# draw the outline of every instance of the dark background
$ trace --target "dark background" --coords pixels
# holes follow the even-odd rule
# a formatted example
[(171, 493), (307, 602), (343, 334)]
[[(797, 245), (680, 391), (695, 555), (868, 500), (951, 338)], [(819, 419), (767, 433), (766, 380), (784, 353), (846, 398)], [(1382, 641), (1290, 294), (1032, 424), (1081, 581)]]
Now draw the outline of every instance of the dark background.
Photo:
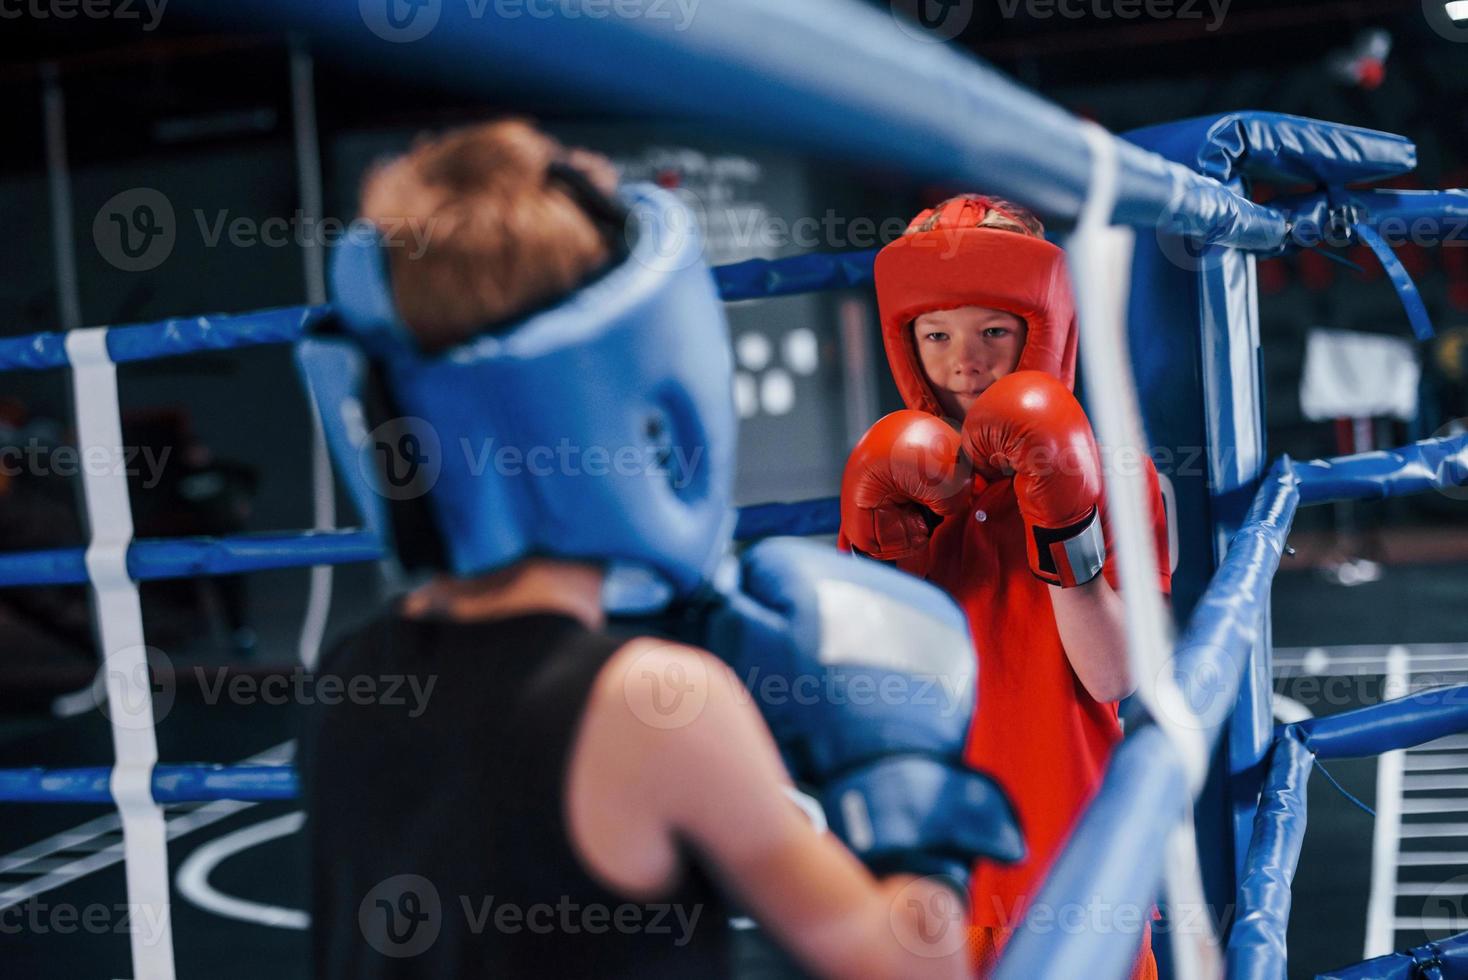
[[(508, 88), (496, 99), (466, 97), (428, 78), (388, 74), (297, 37), (221, 31), (182, 0), (174, 0), (151, 31), (132, 19), (6, 17), (1, 21), (0, 213), (5, 217), (4, 273), (0, 277), (0, 337), (58, 328), (60, 323), (43, 127), (44, 75), (55, 71), (63, 96), (82, 320), (90, 326), (299, 304), (308, 299), (300, 248), (208, 244), (198, 220), (288, 217), (300, 207), (289, 72), (292, 46), (312, 55), (326, 216), (349, 219), (361, 173), (375, 157), (404, 147), (417, 133), (513, 113), (530, 114), (563, 138), (609, 153), (630, 171), (698, 191), (714, 216), (734, 213), (788, 221), (832, 212), (847, 219), (900, 220), (953, 188), (913, 187), (841, 164), (733, 140), (687, 120), (616, 115), (549, 96), (531, 84)], [(1468, 47), (1433, 32), (1418, 0), (1331, 2), (1234, 1), (1216, 31), (1203, 19), (1073, 19), (976, 2), (960, 43), (1044, 96), (1115, 131), (1233, 109), (1274, 110), (1406, 134), (1417, 143), (1420, 167), (1391, 187), (1468, 187)], [(1276, 635), (1283, 645), (1467, 640), (1451, 598), (1468, 587), (1468, 516), (1461, 501), (1430, 495), (1412, 500), (1301, 512), (1296, 539), (1302, 553), (1276, 583)], [(762, 336), (775, 353), (770, 363), (746, 370), (758, 392), (782, 366), (783, 341), (795, 331), (814, 331), (820, 356), (814, 371), (785, 371), (796, 398), (787, 411), (761, 401), (742, 422), (739, 503), (833, 494), (848, 447), (872, 419), (898, 404), (876, 345), (871, 298), (857, 293), (738, 305), (730, 313), (736, 341)], [(168, 411), (187, 421), (191, 440), (250, 476), (242, 529), (299, 528), (310, 525), (308, 415), (286, 350), (266, 348), (122, 369), (122, 397), (129, 413)], [(1329, 455), (1339, 451), (1334, 428), (1302, 419), (1297, 395), (1306, 331), (1319, 325), (1410, 336), (1400, 305), (1374, 259), (1352, 248), (1359, 273), (1311, 253), (1259, 263), (1270, 454)], [(1317, 778), (1291, 933), (1292, 976), (1359, 958), (1371, 824)], [(1424, 436), (1468, 412), (1468, 241), (1437, 249), (1399, 250), (1421, 288), (1441, 338), (1422, 350), (1426, 378), (1418, 422), (1377, 426), (1384, 445)], [(139, 187), (161, 190), (178, 216), (177, 241), (167, 261), (144, 273), (119, 270), (96, 245), (92, 222), (113, 195)], [(306, 572), (280, 571), (239, 583), (240, 619), (255, 635), (249, 654), (265, 665), (291, 663), (304, 606)], [(176, 625), (176, 660), (232, 658), (226, 634), (197, 626), (218, 619), (219, 596), (146, 589), (150, 632)], [(67, 379), (59, 374), (5, 377), (0, 409), (69, 426)], [(356, 620), (383, 586), (374, 568), (338, 569), (332, 633)], [(1387, 31), (1393, 43), (1381, 77), (1356, 78), (1344, 68), (1369, 30)], [(28, 521), (23, 547), (80, 542), (80, 529), (54, 509)], [(1358, 555), (1386, 565), (1384, 580), (1349, 590), (1330, 578), (1331, 562)], [(714, 247), (715, 262), (807, 252), (812, 247), (730, 239)], [(165, 739), (165, 758), (229, 757), (261, 748), (247, 739), (200, 752), (181, 736)], [(5, 739), (16, 759), (49, 737), (17, 713)], [(1370, 803), (1374, 763), (1342, 764), (1341, 777)], [(71, 741), (105, 753), (105, 733), (94, 724)], [(91, 652), (81, 643), (71, 665), (89, 672)], [(828, 241), (814, 247), (838, 251), (861, 243)], [(16, 632), (0, 643), (17, 655)], [(72, 487), (52, 497), (63, 510)], [(0, 548), (23, 546), (14, 531)]]

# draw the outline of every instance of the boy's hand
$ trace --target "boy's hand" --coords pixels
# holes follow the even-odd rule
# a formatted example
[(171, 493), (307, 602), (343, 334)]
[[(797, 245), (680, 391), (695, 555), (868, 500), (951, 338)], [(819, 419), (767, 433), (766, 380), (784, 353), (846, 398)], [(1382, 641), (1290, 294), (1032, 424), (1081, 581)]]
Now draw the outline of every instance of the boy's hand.
[(1101, 571), (1106, 554), (1098, 508), (1104, 491), (1099, 453), (1088, 418), (1071, 392), (1058, 380), (1042, 372), (1024, 371), (1007, 375), (985, 390), (967, 413), (962, 432), (963, 446), (978, 473), (992, 480), (1012, 472), (1019, 507), (1027, 528), (1027, 549), (1033, 574), (1050, 584), (1069, 588), (1089, 581)]
[(878, 560), (891, 561), (912, 557), (927, 548), (932, 529), (943, 518), (960, 511), (969, 498), (971, 470), (960, 449), (960, 434), (936, 416), (913, 410), (902, 410), (883, 417), (868, 430), (852, 451), (844, 471), (841, 494), (842, 533), (855, 549)]

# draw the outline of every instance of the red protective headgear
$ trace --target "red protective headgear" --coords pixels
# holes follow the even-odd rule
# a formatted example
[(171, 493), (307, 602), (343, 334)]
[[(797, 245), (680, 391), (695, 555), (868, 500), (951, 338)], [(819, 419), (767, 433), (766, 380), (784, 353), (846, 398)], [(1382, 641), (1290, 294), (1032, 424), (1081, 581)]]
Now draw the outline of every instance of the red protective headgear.
[(875, 281), (885, 349), (893, 376), (907, 407), (940, 416), (944, 414), (921, 365), (911, 325), (917, 316), (929, 312), (972, 306), (1002, 310), (1023, 318), (1029, 330), (1016, 370), (1042, 370), (1074, 388), (1077, 331), (1073, 297), (1063, 250), (1039, 238), (995, 227), (975, 227), (991, 209), (1003, 213), (986, 198), (972, 197), (949, 200), (938, 213), (930, 209), (917, 216), (908, 228), (916, 228), (938, 215), (932, 230), (906, 234), (881, 250), (875, 261)]

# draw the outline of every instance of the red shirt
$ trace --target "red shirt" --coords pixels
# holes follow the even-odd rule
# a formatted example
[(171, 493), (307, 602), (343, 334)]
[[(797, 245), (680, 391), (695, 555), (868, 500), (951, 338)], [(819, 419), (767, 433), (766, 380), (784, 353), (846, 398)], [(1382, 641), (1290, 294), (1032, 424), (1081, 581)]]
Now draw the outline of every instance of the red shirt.
[[(949, 518), (935, 530), (926, 563), (926, 578), (952, 595), (966, 611), (978, 658), (978, 700), (965, 755), (967, 763), (996, 777), (1015, 803), (1029, 856), (1016, 866), (979, 861), (971, 886), (971, 912), (975, 925), (1015, 928), (1082, 810), (1099, 787), (1109, 753), (1122, 736), (1115, 702), (1100, 703), (1089, 695), (1070, 666), (1056, 626), (1048, 586), (1029, 571), (1024, 528), (1011, 480), (1003, 480), (978, 489), (966, 520)], [(1170, 593), (1167, 520), (1154, 466), (1145, 461), (1151, 493), (1154, 535), (1162, 592)], [(1103, 573), (1113, 588), (1118, 587), (1115, 553), (1108, 555)]]

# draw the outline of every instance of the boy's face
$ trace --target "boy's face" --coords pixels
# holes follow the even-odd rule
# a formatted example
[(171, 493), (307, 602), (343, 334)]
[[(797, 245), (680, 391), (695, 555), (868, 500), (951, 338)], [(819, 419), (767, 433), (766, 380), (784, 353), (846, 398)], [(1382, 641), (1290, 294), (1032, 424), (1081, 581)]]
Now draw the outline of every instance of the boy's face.
[(980, 307), (963, 307), (955, 309), (928, 313), (918, 316), (913, 324), (916, 345), (923, 371), (948, 417), (962, 419), (980, 394), (996, 381), (1015, 370), (1027, 337), (1027, 325), (1020, 317), (1003, 311)]

